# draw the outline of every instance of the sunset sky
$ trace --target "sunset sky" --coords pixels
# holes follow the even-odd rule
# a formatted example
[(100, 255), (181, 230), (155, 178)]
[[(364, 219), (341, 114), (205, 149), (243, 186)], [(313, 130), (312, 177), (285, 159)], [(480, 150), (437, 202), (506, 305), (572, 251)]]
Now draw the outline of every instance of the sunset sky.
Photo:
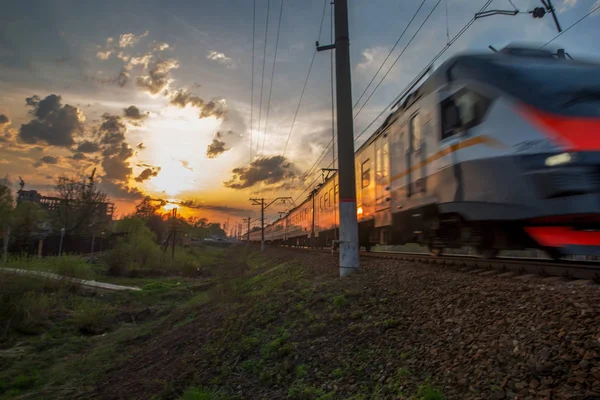
[[(253, 0), (194, 1), (162, 0), (134, 1), (88, 1), (37, 0), (3, 2), (0, 25), (0, 176), (8, 175), (14, 183), (22, 176), (27, 188), (50, 194), (57, 175), (86, 176), (96, 166), (99, 185), (106, 190), (123, 216), (145, 195), (174, 202), (192, 201), (197, 208), (179, 208), (186, 215), (201, 215), (220, 222), (259, 215), (258, 207), (250, 205), (249, 197), (291, 196), (305, 199), (304, 187), (316, 177), (305, 175), (331, 139), (330, 52), (318, 52), (286, 151), (282, 157), (317, 39), (324, 0), (284, 0), (270, 106), (267, 110), (281, 0), (270, 0), (265, 70), (262, 81), (267, 0), (257, 0), (253, 123), (251, 117), (252, 26)], [(353, 103), (358, 99), (421, 2), (397, 0), (349, 0)], [(470, 18), (485, 2), (478, 0), (444, 0), (355, 120), (355, 134), (360, 133)], [(550, 15), (536, 20), (525, 14), (514, 17), (496, 16), (478, 20), (444, 56), (467, 50), (486, 51), (488, 44), (498, 48), (514, 42), (542, 45), (557, 33)], [(553, 42), (551, 48), (563, 47), (575, 58), (600, 58), (600, 10)], [(600, 4), (599, 0), (553, 0), (564, 29)], [(438, 0), (427, 1), (379, 76), (383, 74)], [(329, 44), (330, 6), (327, 2), (320, 43)], [(516, 7), (525, 12), (540, 4), (537, 0), (512, 0)], [(488, 9), (513, 9), (508, 0), (495, 0)], [(270, 209), (270, 220), (287, 206)], [(329, 152), (321, 166), (328, 166), (332, 158)]]

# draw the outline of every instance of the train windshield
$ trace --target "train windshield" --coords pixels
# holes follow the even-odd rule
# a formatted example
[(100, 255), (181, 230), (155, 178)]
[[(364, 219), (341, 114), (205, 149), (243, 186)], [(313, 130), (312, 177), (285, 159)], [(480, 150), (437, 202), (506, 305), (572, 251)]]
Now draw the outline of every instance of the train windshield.
[(529, 60), (525, 62), (505, 64), (510, 76), (510, 85), (515, 86), (515, 90), (521, 93), (523, 99), (533, 104), (555, 112), (573, 115), (591, 117), (600, 117), (600, 65), (567, 61), (548, 62), (547, 60)]

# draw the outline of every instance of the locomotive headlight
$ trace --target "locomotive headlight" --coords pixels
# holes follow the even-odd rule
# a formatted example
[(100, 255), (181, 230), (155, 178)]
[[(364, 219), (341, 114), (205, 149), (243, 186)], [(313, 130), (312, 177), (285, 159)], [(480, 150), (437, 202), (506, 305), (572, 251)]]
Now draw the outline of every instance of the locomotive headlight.
[(555, 166), (566, 164), (572, 162), (574, 157), (569, 153), (563, 153), (548, 157), (545, 161), (545, 165), (550, 167)]
[(357, 209), (357, 215), (360, 216), (363, 214), (363, 210), (362, 206), (359, 206)]

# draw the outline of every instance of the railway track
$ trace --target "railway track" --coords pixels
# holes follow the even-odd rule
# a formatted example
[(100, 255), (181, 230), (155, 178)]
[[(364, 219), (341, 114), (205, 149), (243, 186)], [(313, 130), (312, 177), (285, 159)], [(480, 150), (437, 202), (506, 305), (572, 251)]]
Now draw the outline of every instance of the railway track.
[[(593, 261), (548, 260), (534, 258), (516, 257), (499, 257), (492, 259), (483, 259), (476, 256), (460, 255), (447, 255), (433, 256), (428, 254), (404, 252), (375, 251), (370, 252), (361, 251), (359, 256), (373, 258), (385, 258), (405, 261), (426, 263), (452, 267), (465, 272), (479, 273), (485, 275), (521, 276), (523, 280), (534, 276), (562, 278), (573, 281), (574, 284), (582, 284), (591, 283), (600, 284), (600, 263)], [(331, 250), (317, 250), (329, 252)]]
[(572, 280), (582, 280), (600, 283), (600, 266), (598, 262), (590, 261), (548, 260), (534, 258), (514, 257), (499, 257), (492, 259), (483, 259), (475, 256), (459, 255), (432, 256), (427, 254), (417, 253), (383, 252), (360, 252), (361, 256), (366, 257), (387, 258), (449, 266), (461, 269), (465, 268), (469, 270), (479, 271), (483, 274), (491, 273), (522, 275), (539, 275), (545, 277), (560, 277)]

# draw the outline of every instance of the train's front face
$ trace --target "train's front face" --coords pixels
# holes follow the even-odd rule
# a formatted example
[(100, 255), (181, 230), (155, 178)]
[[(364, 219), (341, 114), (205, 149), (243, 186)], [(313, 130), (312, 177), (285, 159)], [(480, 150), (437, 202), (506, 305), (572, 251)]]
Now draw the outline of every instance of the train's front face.
[(517, 113), (558, 150), (528, 155), (524, 161), (533, 178), (534, 188), (539, 192), (540, 202), (547, 214), (530, 220), (525, 230), (540, 246), (566, 254), (600, 255), (600, 65), (566, 60), (545, 61), (541, 60), (509, 67), (520, 87), (514, 90), (517, 95)]

